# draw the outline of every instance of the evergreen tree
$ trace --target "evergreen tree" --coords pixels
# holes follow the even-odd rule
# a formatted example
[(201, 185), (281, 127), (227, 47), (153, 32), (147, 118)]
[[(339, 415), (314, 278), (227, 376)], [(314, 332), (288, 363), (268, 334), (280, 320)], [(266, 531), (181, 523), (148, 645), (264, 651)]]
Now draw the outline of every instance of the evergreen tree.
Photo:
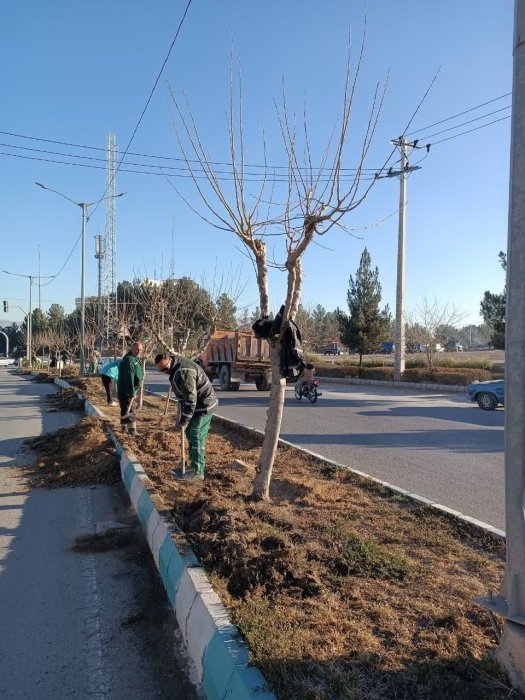
[(64, 324), (66, 316), (64, 308), (61, 305), (54, 303), (49, 308), (47, 312), (48, 322), (49, 328), (54, 331), (61, 329)]
[(237, 323), (235, 315), (237, 310), (232, 299), (225, 293), (222, 293), (218, 298), (216, 302), (216, 328), (223, 330), (235, 330), (237, 326)]
[[(480, 313), (484, 321), (491, 329), (491, 342), (494, 348), (499, 349), (504, 349), (505, 345), (505, 319), (506, 297), (506, 289), (504, 288), (503, 292), (499, 294), (486, 291), (480, 304)], [(505, 271), (507, 266), (506, 254), (500, 250), (499, 256), (500, 264)]]
[(372, 269), (370, 255), (365, 247), (362, 254), (359, 267), (354, 278), (350, 275), (347, 299), (349, 311), (348, 315), (338, 309), (336, 313), (339, 319), (342, 342), (350, 348), (359, 354), (359, 363), (361, 366), (363, 354), (379, 350), (380, 343), (385, 340), (391, 326), (392, 320), (388, 305), (381, 311), (379, 307), (381, 299), (381, 289), (378, 268)]

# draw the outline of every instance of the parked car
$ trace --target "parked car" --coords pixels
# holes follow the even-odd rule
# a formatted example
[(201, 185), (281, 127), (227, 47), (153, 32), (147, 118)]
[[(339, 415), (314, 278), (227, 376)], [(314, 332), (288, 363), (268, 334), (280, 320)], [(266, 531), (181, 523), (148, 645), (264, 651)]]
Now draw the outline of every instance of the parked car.
[(464, 349), (463, 345), (458, 342), (455, 342), (451, 341), (446, 343), (444, 347), (445, 351), (450, 352), (462, 352)]
[(426, 345), (418, 342), (414, 342), (416, 343), (411, 343), (407, 344), (406, 348), (406, 352), (409, 353), (421, 353), (426, 351), (427, 347)]
[(12, 358), (0, 357), (0, 366), (16, 366), (17, 363), (15, 359)]
[(381, 343), (380, 352), (382, 354), (390, 354), (394, 352), (395, 352), (395, 342), (393, 341), (389, 341)]
[(502, 378), (497, 380), (493, 380), (481, 382), (476, 381), (470, 384), (467, 388), (467, 393), (471, 401), (475, 401), (482, 410), (488, 411), (493, 410), (499, 405), (504, 405), (504, 386), (505, 382)]
[(332, 345), (327, 345), (322, 347), (320, 352), (324, 355), (341, 355), (341, 348), (336, 344), (330, 344)]

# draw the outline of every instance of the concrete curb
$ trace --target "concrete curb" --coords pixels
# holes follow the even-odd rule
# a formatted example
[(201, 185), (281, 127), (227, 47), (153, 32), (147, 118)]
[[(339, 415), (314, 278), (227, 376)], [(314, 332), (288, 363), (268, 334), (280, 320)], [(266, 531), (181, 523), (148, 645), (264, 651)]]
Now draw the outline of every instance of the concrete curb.
[[(168, 596), (174, 610), (189, 657), (196, 668), (197, 684), (201, 685), (207, 700), (276, 700), (260, 671), (250, 664), (248, 650), (237, 629), (230, 620), (226, 609), (212, 587), (192, 550), (187, 544), (180, 529), (163, 518), (156, 504), (155, 487), (134, 455), (125, 451), (112, 430), (108, 428), (108, 433), (120, 458), (121, 476), (148, 542)], [(86, 414), (106, 418), (105, 414), (85, 398), (84, 406)], [(55, 383), (64, 388), (72, 387), (65, 381), (55, 377)], [(177, 545), (172, 536), (176, 535)]]
[(461, 385), (454, 385), (440, 384), (429, 382), (407, 382), (401, 381), (399, 382), (348, 377), (343, 378), (331, 377), (325, 377), (321, 375), (316, 376), (321, 382), (328, 383), (336, 383), (352, 385), (356, 385), (379, 386), (387, 388), (402, 389), (414, 389), (422, 391), (427, 391), (455, 393), (466, 393), (467, 386)]

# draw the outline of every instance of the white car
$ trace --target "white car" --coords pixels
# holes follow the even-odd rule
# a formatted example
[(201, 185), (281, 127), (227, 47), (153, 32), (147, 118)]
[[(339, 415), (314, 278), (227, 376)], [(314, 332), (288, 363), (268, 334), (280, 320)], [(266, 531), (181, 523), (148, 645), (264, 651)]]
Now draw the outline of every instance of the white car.
[(15, 359), (11, 358), (7, 358), (3, 357), (5, 358), (0, 358), (0, 367), (3, 366), (15, 366), (17, 365), (17, 361)]

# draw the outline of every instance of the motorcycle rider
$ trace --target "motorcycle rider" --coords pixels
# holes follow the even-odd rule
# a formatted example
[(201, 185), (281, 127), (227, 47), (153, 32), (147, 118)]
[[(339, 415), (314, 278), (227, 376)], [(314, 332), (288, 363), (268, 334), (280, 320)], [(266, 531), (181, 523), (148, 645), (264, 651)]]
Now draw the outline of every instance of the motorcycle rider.
[(315, 366), (311, 363), (307, 363), (303, 372), (298, 380), (299, 386), (302, 393), (309, 385), (310, 387), (315, 377)]

